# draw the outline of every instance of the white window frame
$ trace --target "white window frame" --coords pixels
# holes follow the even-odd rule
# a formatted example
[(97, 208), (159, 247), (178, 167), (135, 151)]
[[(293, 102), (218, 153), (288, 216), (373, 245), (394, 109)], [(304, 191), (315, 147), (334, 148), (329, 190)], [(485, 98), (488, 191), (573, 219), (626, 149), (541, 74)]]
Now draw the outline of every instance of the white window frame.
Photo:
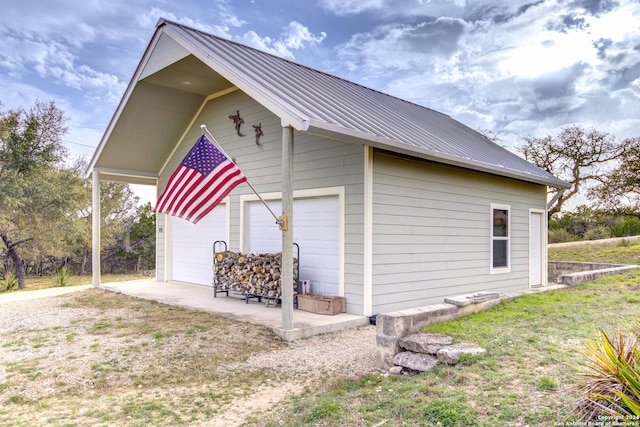
[[(511, 239), (512, 232), (511, 223), (511, 205), (497, 204), (492, 203), (490, 206), (489, 218), (490, 230), (490, 243), (489, 247), (490, 257), (490, 274), (498, 274), (509, 273), (511, 270), (511, 248), (512, 244)], [(507, 211), (507, 236), (494, 236), (494, 210), (503, 210)], [(507, 264), (506, 266), (494, 267), (494, 261), (493, 257), (494, 249), (494, 241), (507, 241), (507, 253), (506, 260)]]

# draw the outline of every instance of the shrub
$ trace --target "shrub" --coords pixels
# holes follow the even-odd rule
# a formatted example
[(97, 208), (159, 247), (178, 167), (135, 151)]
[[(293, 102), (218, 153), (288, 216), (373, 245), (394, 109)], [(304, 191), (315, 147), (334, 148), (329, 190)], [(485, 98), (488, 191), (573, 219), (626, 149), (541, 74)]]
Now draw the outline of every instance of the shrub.
[(623, 222), (617, 224), (612, 227), (612, 233), (613, 237), (622, 237), (640, 235), (640, 218), (633, 216), (625, 216)]
[(548, 243), (560, 243), (573, 241), (578, 240), (576, 236), (570, 233), (565, 229), (550, 229), (548, 232)]
[(605, 226), (601, 225), (596, 225), (588, 228), (584, 234), (584, 240), (594, 240), (607, 239), (611, 237), (611, 233), (609, 228)]
[(580, 418), (587, 421), (596, 419), (600, 415), (614, 416), (623, 419), (630, 416), (640, 416), (640, 318), (636, 317), (628, 335), (619, 332), (613, 341), (602, 329), (596, 334), (596, 338), (587, 340), (585, 354), (589, 364), (584, 368), (583, 375), (584, 384), (583, 395), (579, 400), (575, 410)]

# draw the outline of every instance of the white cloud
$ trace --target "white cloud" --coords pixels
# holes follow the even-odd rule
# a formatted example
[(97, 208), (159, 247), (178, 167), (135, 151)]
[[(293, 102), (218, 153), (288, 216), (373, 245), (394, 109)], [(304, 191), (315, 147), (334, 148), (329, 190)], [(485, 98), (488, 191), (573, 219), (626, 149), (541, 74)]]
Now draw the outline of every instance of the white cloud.
[(458, 49), (458, 40), (468, 29), (468, 24), (459, 19), (445, 18), (439, 18), (432, 21), (419, 23), (414, 25), (402, 24), (391, 24), (380, 26), (368, 33), (356, 34), (346, 43), (338, 47), (338, 55), (340, 60), (348, 69), (371, 78), (387, 77), (392, 79), (405, 78), (397, 72), (423, 73), (425, 69), (436, 71), (438, 65), (453, 59)]
[(338, 15), (356, 14), (365, 11), (379, 9), (385, 7), (385, 0), (321, 0), (321, 5), (327, 9)]
[[(178, 4), (161, 0), (124, 1), (10, 0), (0, 15), (0, 91), (4, 105), (29, 106), (36, 99), (54, 99), (74, 118), (73, 127), (88, 128), (93, 119), (102, 130), (124, 90), (160, 16), (225, 38), (237, 40), (288, 59), (300, 58), (313, 67), (331, 72), (454, 116), (473, 128), (492, 129), (509, 140), (559, 128), (565, 123), (604, 123), (622, 135), (638, 128), (640, 89), (640, 58), (635, 47), (640, 45), (640, 6), (636, 0), (611, 2), (547, 0), (526, 2), (504, 0), (322, 0), (318, 2), (276, 3), (270, 1), (237, 2), (233, 0), (185, 0)], [(326, 26), (331, 38), (324, 32), (311, 32), (318, 25)], [(77, 138), (92, 139), (94, 134)]]
[(35, 35), (43, 39), (54, 39), (64, 44), (78, 48), (91, 42), (96, 41), (98, 37), (104, 37), (104, 29), (113, 23), (114, 18), (130, 12), (132, 9), (130, 5), (121, 1), (104, 2), (98, 1), (89, 1), (75, 2), (64, 0), (9, 0), (9, 5), (3, 4), (2, 14), (0, 14), (0, 38), (7, 31), (29, 38)]
[[(234, 27), (243, 25), (244, 21), (239, 20), (237, 17), (224, 13), (223, 19), (215, 19), (215, 21), (222, 23), (217, 25), (211, 25), (199, 19), (194, 19), (184, 16), (179, 16), (172, 12), (164, 9), (153, 7), (150, 12), (145, 12), (138, 15), (137, 20), (140, 25), (145, 27), (154, 28), (160, 18), (166, 19), (196, 29), (222, 37), (229, 39), (233, 37), (230, 32), (230, 27)], [(219, 15), (217, 18), (221, 18)]]
[[(489, 129), (508, 135), (530, 136), (542, 130), (557, 129), (567, 123), (577, 122), (594, 123), (598, 120), (612, 126), (615, 120), (629, 120), (633, 117), (628, 110), (637, 104), (640, 88), (636, 82), (640, 68), (640, 59), (636, 53), (636, 46), (640, 45), (640, 30), (636, 23), (640, 17), (640, 5), (629, 0), (610, 10), (603, 9), (594, 14), (574, 3), (540, 2), (523, 7), (509, 0), (499, 0), (490, 2), (469, 0), (450, 7), (450, 15), (437, 18), (427, 17), (413, 24), (391, 17), (387, 23), (352, 36), (348, 42), (338, 46), (338, 65), (349, 78), (375, 86), (384, 91), (452, 115), (473, 128)], [(395, 13), (416, 16), (443, 5), (436, 1), (414, 1), (395, 9)], [(395, 5), (394, 1), (386, 1), (385, 6)], [(367, 3), (369, 7), (380, 7), (375, 3)], [(338, 5), (326, 1), (325, 6)]]
[(326, 32), (322, 32), (318, 37), (312, 34), (307, 27), (295, 21), (291, 21), (281, 38), (279, 42), (281, 44), (288, 49), (295, 49), (295, 50), (304, 48), (304, 44), (317, 44), (322, 42), (326, 36)]
[(98, 71), (85, 64), (78, 63), (78, 59), (74, 53), (74, 46), (66, 45), (57, 40), (47, 40), (35, 35), (29, 35), (29, 38), (19, 38), (11, 34), (4, 33), (3, 40), (7, 48), (0, 52), (0, 65), (8, 68), (12, 76), (17, 77), (26, 76), (33, 70), (41, 79), (47, 79), (60, 85), (84, 92), (89, 95), (98, 90), (111, 102), (120, 96), (124, 89), (124, 83), (118, 80), (117, 76)]
[(217, 4), (218, 14), (225, 26), (233, 28), (239, 28), (246, 25), (247, 21), (243, 20), (232, 12), (230, 7), (226, 0), (218, 0)]
[(248, 31), (242, 36), (241, 41), (258, 49), (289, 59), (295, 59), (294, 50), (301, 50), (308, 46), (320, 44), (326, 38), (326, 33), (323, 32), (319, 35), (315, 35), (309, 31), (307, 27), (293, 20), (285, 29), (283, 33), (276, 39), (267, 36), (262, 37), (254, 31)]
[(531, 38), (521, 45), (510, 50), (502, 61), (498, 65), (498, 70), (508, 76), (518, 76), (526, 78), (533, 78), (569, 67), (574, 64), (582, 62), (597, 66), (599, 62), (595, 50), (586, 36), (579, 32), (571, 32), (570, 34), (544, 33)]
[(381, 16), (389, 17), (396, 16), (415, 16), (428, 17), (441, 16), (458, 17), (462, 16), (467, 0), (352, 0), (321, 0), (320, 5), (327, 10), (337, 15), (355, 15), (361, 13), (369, 12)]
[[(232, 9), (227, 0), (214, 0), (206, 3), (206, 7), (196, 4), (194, 9), (193, 4), (185, 3), (176, 9), (181, 13), (179, 15), (168, 9), (155, 6), (153, 6), (150, 11), (142, 9), (136, 19), (141, 26), (148, 28), (154, 28), (159, 19), (162, 18), (182, 24), (186, 26), (229, 39), (233, 38), (232, 30), (240, 28), (248, 23), (232, 12)], [(189, 17), (194, 15), (198, 17), (196, 19)]]
[(10, 78), (8, 79), (0, 79), (0, 92), (2, 96), (1, 100), (3, 108), (8, 109), (27, 108), (35, 103), (36, 100), (49, 100), (50, 98), (48, 93), (32, 85), (23, 83), (19, 81)]

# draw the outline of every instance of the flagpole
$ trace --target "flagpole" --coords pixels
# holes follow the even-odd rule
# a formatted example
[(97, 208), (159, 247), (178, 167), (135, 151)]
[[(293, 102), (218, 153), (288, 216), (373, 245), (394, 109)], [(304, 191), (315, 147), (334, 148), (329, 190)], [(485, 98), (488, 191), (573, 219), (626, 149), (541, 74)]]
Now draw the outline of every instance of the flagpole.
[[(264, 205), (274, 218), (277, 224), (281, 226), (284, 224), (284, 221), (276, 215), (266, 202), (262, 197), (247, 179), (245, 182)], [(209, 135), (212, 139), (212, 141), (216, 146), (226, 157), (230, 159), (222, 147), (211, 133), (210, 133), (205, 124), (201, 124), (201, 130)]]

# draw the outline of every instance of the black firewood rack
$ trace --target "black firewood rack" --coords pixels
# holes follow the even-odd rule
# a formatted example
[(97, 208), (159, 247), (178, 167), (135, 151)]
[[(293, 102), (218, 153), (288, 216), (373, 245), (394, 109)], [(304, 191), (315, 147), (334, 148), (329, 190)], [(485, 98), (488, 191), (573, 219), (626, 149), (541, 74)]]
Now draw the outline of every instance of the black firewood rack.
[[(213, 278), (214, 298), (217, 298), (218, 293), (223, 293), (228, 297), (230, 291), (235, 294), (243, 296), (247, 305), (249, 303), (249, 299), (256, 298), (258, 302), (262, 302), (262, 298), (265, 298), (267, 307), (271, 306), (271, 302), (275, 307), (279, 301), (281, 303), (281, 297), (270, 297), (266, 295), (247, 292), (241, 292), (228, 289), (218, 289), (219, 279), (216, 270), (217, 258), (215, 255), (220, 252), (226, 252), (228, 249), (227, 242), (220, 240), (213, 242)], [(296, 257), (298, 261), (296, 269), (296, 290), (294, 294), (294, 308), (298, 308), (298, 301), (297, 296), (300, 291), (300, 277), (299, 273), (300, 261), (300, 248), (298, 244), (294, 242), (294, 249), (296, 253)]]

